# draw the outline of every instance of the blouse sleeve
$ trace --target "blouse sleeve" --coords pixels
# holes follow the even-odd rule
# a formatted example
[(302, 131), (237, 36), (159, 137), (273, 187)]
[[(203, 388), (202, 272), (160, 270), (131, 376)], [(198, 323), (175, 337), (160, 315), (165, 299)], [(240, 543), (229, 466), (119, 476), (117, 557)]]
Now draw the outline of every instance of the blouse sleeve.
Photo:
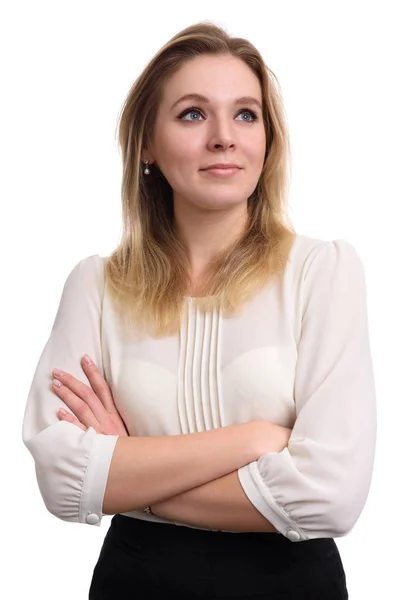
[(24, 415), (22, 431), (23, 442), (34, 458), (37, 481), (44, 502), (50, 513), (65, 521), (85, 523), (100, 526), (102, 517), (102, 505), (110, 463), (118, 436), (97, 434), (91, 426), (85, 432), (77, 426), (58, 419), (57, 412), (60, 407), (68, 408), (52, 389), (52, 372), (55, 367), (65, 370), (87, 385), (90, 384), (81, 366), (81, 358), (86, 353), (90, 355), (99, 369), (103, 373), (101, 346), (101, 316), (104, 282), (102, 257), (95, 255), (81, 260), (69, 274), (65, 283), (50, 336), (41, 354), (30, 388)]
[(369, 492), (374, 462), (376, 438), (376, 400), (372, 361), (369, 340), (365, 277), (363, 265), (354, 247), (344, 240), (335, 240), (315, 249), (305, 272), (301, 297), (301, 331), (295, 375), (294, 397), (297, 417), (287, 447), (280, 452), (268, 452), (255, 461), (238, 469), (239, 480), (250, 501), (275, 527), (279, 532), (294, 542), (323, 537), (337, 537), (347, 535), (356, 523), (363, 509)]

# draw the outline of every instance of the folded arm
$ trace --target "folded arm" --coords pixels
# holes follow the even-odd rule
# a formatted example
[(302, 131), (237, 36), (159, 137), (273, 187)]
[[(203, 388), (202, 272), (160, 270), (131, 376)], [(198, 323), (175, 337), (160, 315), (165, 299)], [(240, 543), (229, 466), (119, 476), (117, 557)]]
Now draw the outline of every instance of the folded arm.
[(153, 513), (160, 517), (194, 526), (228, 531), (247, 532), (277, 532), (276, 528), (256, 509), (246, 495), (239, 481), (238, 471), (233, 472), (195, 488), (151, 506)]
[(298, 356), (295, 372), (294, 396), (296, 408), (296, 418), (288, 446), (278, 453), (268, 452), (252, 463), (238, 470), (241, 485), (251, 502), (284, 536), (295, 542), (324, 537), (337, 537), (347, 535), (358, 520), (369, 493), (375, 453), (376, 435), (376, 399), (368, 327), (365, 277), (363, 265), (354, 247), (343, 239), (323, 244), (309, 255), (304, 270), (297, 308), (300, 337), (297, 341)]
[(88, 381), (80, 363), (80, 358), (87, 353), (102, 372), (101, 323), (104, 288), (103, 259), (95, 254), (79, 262), (67, 278), (51, 333), (39, 360), (30, 389), (23, 421), (23, 441), (34, 458), (38, 485), (46, 506), (51, 513), (63, 520), (99, 526), (103, 515), (135, 510), (177, 495), (223, 476), (259, 457), (269, 437), (268, 423), (256, 422), (237, 424), (204, 432), (173, 436), (143, 437), (98, 434), (92, 426), (85, 430), (58, 418), (58, 409), (67, 407), (52, 388), (52, 371), (57, 366), (88, 386)]
[(302, 326), (295, 380), (296, 421), (287, 444), (280, 450), (270, 449), (256, 460), (232, 473), (152, 507), (156, 514), (177, 521), (203, 527), (236, 531), (278, 531), (292, 541), (346, 535), (359, 517), (369, 491), (375, 450), (376, 428), (376, 402), (367, 321), (366, 291), (363, 266), (353, 246), (342, 239), (322, 245), (307, 262), (302, 294), (301, 315)]

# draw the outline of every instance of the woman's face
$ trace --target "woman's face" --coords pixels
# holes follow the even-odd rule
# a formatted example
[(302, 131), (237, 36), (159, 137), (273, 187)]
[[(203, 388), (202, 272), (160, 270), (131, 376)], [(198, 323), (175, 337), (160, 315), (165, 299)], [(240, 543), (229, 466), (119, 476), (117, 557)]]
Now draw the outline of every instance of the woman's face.
[[(190, 60), (166, 83), (157, 116), (152, 145), (144, 155), (151, 163), (155, 161), (173, 189), (175, 211), (182, 207), (189, 210), (193, 206), (198, 212), (207, 210), (246, 209), (247, 199), (254, 191), (263, 167), (265, 157), (266, 141), (262, 110), (262, 94), (258, 78), (243, 61), (232, 56), (217, 56), (203, 55)], [(220, 177), (202, 170), (213, 163), (234, 163), (240, 168), (232, 177)], [(205, 96), (208, 100), (196, 99), (179, 100), (186, 94), (197, 94)], [(250, 111), (257, 113), (257, 120)], [(247, 95), (256, 101), (246, 99)]]

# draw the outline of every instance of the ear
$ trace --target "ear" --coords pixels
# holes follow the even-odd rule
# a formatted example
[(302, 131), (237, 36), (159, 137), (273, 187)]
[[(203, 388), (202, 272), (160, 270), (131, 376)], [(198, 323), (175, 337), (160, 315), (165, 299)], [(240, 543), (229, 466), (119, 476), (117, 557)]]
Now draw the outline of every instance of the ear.
[(149, 165), (156, 161), (155, 160), (154, 154), (151, 148), (144, 148), (142, 152), (141, 153), (141, 160), (144, 162), (146, 160), (148, 161)]

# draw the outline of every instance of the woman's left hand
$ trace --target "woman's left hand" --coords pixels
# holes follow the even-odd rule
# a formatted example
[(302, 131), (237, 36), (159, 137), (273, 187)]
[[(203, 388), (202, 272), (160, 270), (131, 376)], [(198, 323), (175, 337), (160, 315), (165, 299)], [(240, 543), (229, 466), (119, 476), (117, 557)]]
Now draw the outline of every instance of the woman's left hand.
[(59, 419), (72, 423), (85, 431), (92, 426), (98, 434), (128, 436), (128, 432), (122, 419), (116, 407), (108, 384), (94, 363), (87, 364), (83, 357), (81, 363), (84, 371), (92, 387), (86, 385), (68, 373), (55, 369), (52, 374), (54, 378), (53, 389), (73, 414), (59, 408), (58, 415)]

